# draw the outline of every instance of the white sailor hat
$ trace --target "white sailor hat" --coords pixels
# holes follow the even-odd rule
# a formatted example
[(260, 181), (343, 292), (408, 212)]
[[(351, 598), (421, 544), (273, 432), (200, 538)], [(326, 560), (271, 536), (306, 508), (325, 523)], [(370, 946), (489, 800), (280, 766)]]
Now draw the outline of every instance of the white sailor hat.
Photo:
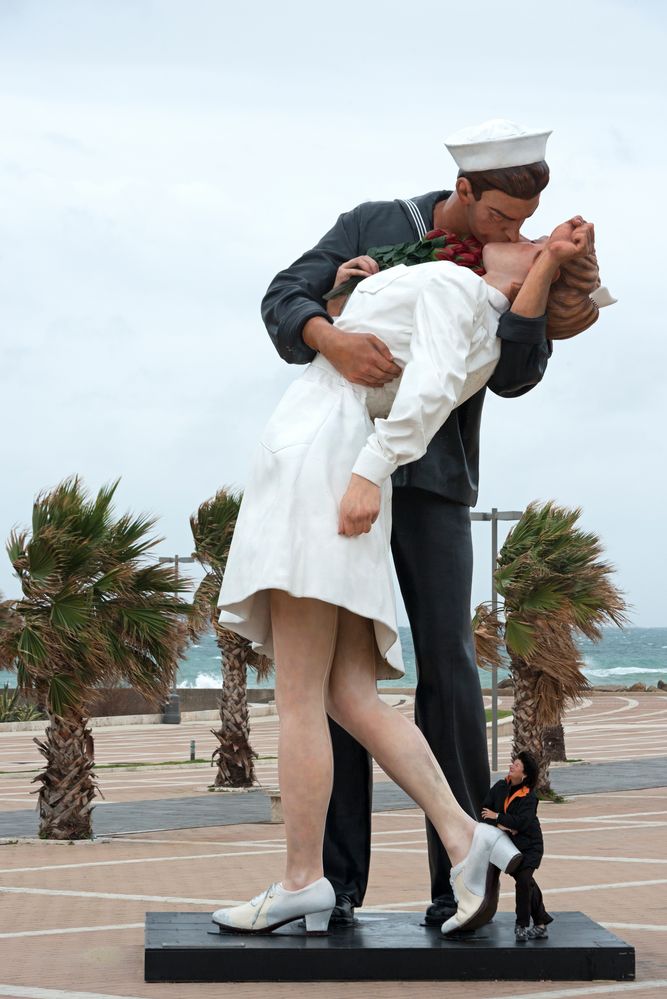
[(525, 165), (544, 160), (547, 140), (552, 130), (531, 130), (505, 119), (491, 119), (479, 125), (464, 128), (449, 136), (444, 143), (461, 170), (472, 171), (490, 170)]

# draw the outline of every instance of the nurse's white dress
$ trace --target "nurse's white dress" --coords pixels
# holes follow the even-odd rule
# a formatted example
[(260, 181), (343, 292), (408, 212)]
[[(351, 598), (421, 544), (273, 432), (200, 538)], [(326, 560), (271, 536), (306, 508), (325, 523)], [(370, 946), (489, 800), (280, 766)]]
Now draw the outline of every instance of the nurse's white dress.
[[(381, 338), (404, 369), (400, 378), (381, 389), (369, 389), (347, 382), (320, 354), (287, 389), (263, 432), (242, 502), (220, 593), (220, 623), (248, 639), (266, 656), (273, 657), (269, 590), (282, 589), (297, 597), (315, 598), (344, 608), (374, 621), (377, 649), (377, 678), (399, 678), (404, 672), (397, 626), (390, 546), (391, 520), (391, 473), (400, 465), (420, 458), (453, 409), (485, 385), (501, 353), (496, 331), (500, 314), (510, 306), (505, 296), (469, 270), (449, 262), (432, 262), (410, 267), (400, 265), (367, 278), (357, 286), (335, 326), (348, 332), (371, 332)], [(338, 535), (338, 507), (354, 471), (381, 486), (381, 513), (369, 533), (352, 538)]]

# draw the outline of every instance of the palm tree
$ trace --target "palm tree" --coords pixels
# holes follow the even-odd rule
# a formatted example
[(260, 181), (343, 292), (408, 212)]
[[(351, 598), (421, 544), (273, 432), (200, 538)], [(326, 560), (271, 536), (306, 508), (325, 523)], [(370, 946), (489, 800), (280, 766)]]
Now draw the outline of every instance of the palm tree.
[(579, 635), (598, 642), (604, 625), (612, 623), (620, 627), (626, 622), (626, 604), (622, 594), (612, 581), (613, 566), (601, 560), (603, 549), (599, 537), (576, 526), (582, 510), (561, 508), (553, 502), (531, 504), (510, 533), (499, 555), (495, 577), (497, 589), (505, 604), (499, 612), (482, 603), (477, 609), (473, 623), (480, 666), (504, 665), (500, 645), (505, 644), (514, 685), (514, 753), (526, 748), (535, 754), (540, 764), (539, 791), (550, 794), (549, 757), (544, 745), (545, 728), (560, 725), (565, 706), (578, 700), (589, 687), (576, 639)]
[(17, 670), (17, 686), (25, 692), (34, 691), (39, 705), (48, 713), (48, 723), (43, 740), (34, 739), (47, 765), (34, 780), (39, 786), (40, 837), (51, 839), (92, 839), (92, 812), (97, 787), (87, 710), (96, 687), (126, 682), (157, 704), (166, 701), (187, 636), (182, 619), (189, 607), (178, 595), (189, 587), (186, 581), (177, 582), (173, 570), (146, 561), (144, 555), (162, 539), (148, 536), (155, 518), (126, 514), (115, 520), (111, 504), (118, 482), (101, 488), (96, 497), (90, 500), (77, 476), (38, 496), (33, 507), (31, 530), (12, 531), (6, 548), (21, 586), (22, 597), (0, 604), (0, 668)]
[(219, 742), (211, 758), (217, 761), (216, 787), (249, 787), (255, 783), (254, 760), (256, 756), (250, 745), (247, 694), (247, 667), (255, 669), (260, 679), (268, 674), (272, 665), (267, 658), (254, 652), (250, 642), (221, 626), (218, 621), (217, 605), (228, 554), (241, 502), (241, 494), (222, 488), (210, 499), (202, 503), (190, 520), (195, 547), (194, 556), (206, 570), (206, 575), (195, 592), (191, 625), (191, 638), (196, 639), (212, 625), (221, 654), (223, 686), (220, 708), (220, 728), (212, 731)]

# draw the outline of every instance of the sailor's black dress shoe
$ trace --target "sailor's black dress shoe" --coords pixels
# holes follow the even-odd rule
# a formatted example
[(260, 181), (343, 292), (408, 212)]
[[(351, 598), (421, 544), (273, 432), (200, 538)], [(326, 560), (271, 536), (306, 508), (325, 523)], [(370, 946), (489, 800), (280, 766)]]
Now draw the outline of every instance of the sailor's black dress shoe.
[(354, 911), (354, 907), (349, 897), (345, 895), (338, 895), (336, 898), (336, 904), (331, 914), (330, 921), (330, 925), (345, 926), (351, 926), (355, 924)]
[(431, 925), (440, 927), (444, 922), (456, 913), (457, 909), (457, 904), (453, 896), (442, 896), (433, 900), (432, 904), (427, 908), (424, 919), (425, 925)]

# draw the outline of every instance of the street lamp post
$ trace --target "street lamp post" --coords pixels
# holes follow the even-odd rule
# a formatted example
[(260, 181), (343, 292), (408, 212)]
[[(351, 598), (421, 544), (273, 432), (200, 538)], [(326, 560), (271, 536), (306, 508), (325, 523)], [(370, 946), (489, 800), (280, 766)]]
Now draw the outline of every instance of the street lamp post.
[[(523, 511), (499, 511), (495, 507), (489, 512), (471, 512), (471, 520), (478, 521), (491, 521), (492, 547), (491, 578), (491, 604), (493, 612), (497, 610), (498, 598), (495, 582), (495, 575), (498, 553), (498, 521), (517, 521), (523, 516)], [(497, 667), (495, 664), (492, 668), (492, 724), (491, 771), (496, 773), (498, 764), (498, 690)]]
[[(163, 723), (170, 724), (180, 724), (181, 720), (180, 705), (180, 699), (177, 688), (175, 685), (170, 693), (169, 698), (163, 714)], [(176, 555), (172, 556), (162, 556), (158, 557), (158, 562), (162, 564), (169, 563), (174, 564), (176, 584), (178, 583), (179, 573), (179, 565), (182, 563), (192, 563), (196, 560), (193, 557)]]

